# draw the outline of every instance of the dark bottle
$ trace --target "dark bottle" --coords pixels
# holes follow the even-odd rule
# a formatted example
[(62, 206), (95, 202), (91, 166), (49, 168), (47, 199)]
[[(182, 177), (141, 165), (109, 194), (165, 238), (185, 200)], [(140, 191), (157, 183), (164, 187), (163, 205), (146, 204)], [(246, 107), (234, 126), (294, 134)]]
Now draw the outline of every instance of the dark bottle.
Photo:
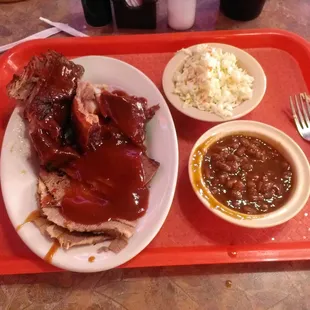
[(223, 14), (232, 19), (237, 20), (244, 21), (248, 21), (254, 19), (259, 16), (262, 11), (263, 8), (266, 1), (267, 0), (221, 0), (220, 5), (221, 10)]
[(89, 25), (96, 27), (104, 26), (110, 24), (112, 20), (112, 18), (111, 5), (110, 0), (82, 0), (82, 4), (86, 21)]
[(115, 18), (116, 22), (118, 28), (143, 29), (154, 29), (156, 28), (157, 0), (144, 0), (140, 6), (136, 7), (132, 7), (128, 6), (126, 0), (113, 0), (113, 5), (115, 14)]

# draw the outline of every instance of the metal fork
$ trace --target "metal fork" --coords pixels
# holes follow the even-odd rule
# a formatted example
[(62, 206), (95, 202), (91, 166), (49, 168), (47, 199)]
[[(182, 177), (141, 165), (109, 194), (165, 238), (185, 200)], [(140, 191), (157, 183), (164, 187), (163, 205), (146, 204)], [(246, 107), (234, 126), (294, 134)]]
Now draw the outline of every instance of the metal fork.
[(293, 97), (294, 96), (290, 96), (290, 103), (294, 120), (298, 131), (299, 133), (305, 140), (310, 141), (310, 100), (306, 93), (302, 93)]

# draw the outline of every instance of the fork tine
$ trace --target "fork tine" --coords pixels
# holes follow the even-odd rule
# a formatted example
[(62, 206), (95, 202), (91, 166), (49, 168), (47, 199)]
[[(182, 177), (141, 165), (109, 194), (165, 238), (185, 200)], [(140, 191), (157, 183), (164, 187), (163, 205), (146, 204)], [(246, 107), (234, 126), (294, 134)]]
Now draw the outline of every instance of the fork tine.
[(295, 100), (298, 113), (300, 123), (302, 127), (302, 128), (306, 128), (306, 123), (305, 125), (304, 117), (301, 111), (298, 98), (296, 94), (295, 96)]
[(303, 93), (301, 93), (300, 96), (300, 100), (303, 112), (303, 116), (304, 114), (306, 128), (310, 127), (310, 123), (307, 110), (305, 106), (307, 104), (305, 103), (306, 99)]
[(303, 94), (306, 104), (308, 112), (309, 116), (310, 114), (310, 100), (307, 94), (305, 93), (303, 93)]
[(302, 128), (301, 126), (297, 115), (296, 112), (293, 101), (292, 97), (290, 95), (290, 102), (293, 118), (296, 126), (299, 133), (301, 134)]

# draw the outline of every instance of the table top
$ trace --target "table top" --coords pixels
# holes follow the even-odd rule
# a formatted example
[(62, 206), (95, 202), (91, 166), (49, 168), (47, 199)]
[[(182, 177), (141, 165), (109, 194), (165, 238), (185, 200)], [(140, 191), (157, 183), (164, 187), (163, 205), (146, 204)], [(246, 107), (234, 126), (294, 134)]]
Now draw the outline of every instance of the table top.
[[(125, 309), (129, 310), (142, 309), (190, 309), (243, 309), (247, 310), (252, 309), (310, 309), (310, 261), (303, 262), (271, 262), (265, 263), (153, 268), (123, 270), (119, 269), (96, 274), (79, 274), (66, 272), (53, 274), (0, 276), (0, 309), (62, 309), (97, 309)], [(12, 42), (47, 28), (38, 18), (42, 16), (55, 21), (65, 22), (90, 35), (106, 35), (115, 34), (113, 27), (93, 28), (86, 25), (83, 15), (80, 0), (28, 0), (23, 2), (4, 4), (0, 4), (0, 45)], [(268, 0), (260, 17), (250, 22), (235, 22), (219, 14), (219, 0), (198, 0), (196, 22), (193, 30), (206, 30), (274, 27), (292, 31), (310, 40), (310, 4), (308, 0)], [(158, 0), (158, 27), (155, 32), (165, 32), (172, 31), (167, 25), (165, 0)], [(117, 33), (137, 33), (136, 29), (123, 31)]]

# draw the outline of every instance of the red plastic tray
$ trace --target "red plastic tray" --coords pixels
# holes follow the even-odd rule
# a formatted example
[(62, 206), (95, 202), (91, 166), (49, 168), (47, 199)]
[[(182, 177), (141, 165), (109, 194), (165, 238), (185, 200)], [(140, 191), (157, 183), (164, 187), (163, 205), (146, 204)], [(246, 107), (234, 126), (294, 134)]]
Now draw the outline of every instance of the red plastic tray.
[[(183, 47), (205, 42), (220, 42), (234, 45), (247, 50), (261, 63), (267, 76), (268, 84), (266, 95), (258, 108), (244, 118), (264, 122), (279, 128), (291, 136), (303, 149), (308, 157), (310, 153), (310, 145), (300, 138), (291, 120), (288, 99), (290, 95), (309, 90), (310, 84), (310, 49), (308, 43), (296, 35), (284, 31), (267, 29), (261, 30), (204, 32), (127, 36), (121, 36), (39, 40), (23, 44), (11, 50), (0, 58), (0, 98), (1, 120), (0, 135), (1, 143), (9, 116), (15, 105), (7, 99), (5, 87), (13, 73), (23, 67), (32, 56), (48, 49), (54, 49), (69, 57), (88, 55), (108, 55), (126, 61), (146, 73), (161, 90), (162, 73), (167, 62), (175, 51)], [(256, 230), (243, 228), (232, 225), (218, 218), (206, 209), (198, 200), (192, 190), (187, 176), (187, 163), (190, 150), (199, 136), (213, 125), (193, 120), (180, 113), (170, 106), (178, 134), (180, 156), (179, 175), (176, 193), (170, 213), (162, 229), (150, 245), (140, 254), (122, 267), (133, 267), (221, 263), (250, 262), (278, 260), (297, 260), (310, 258), (310, 202), (295, 218), (284, 224), (273, 228)], [(47, 272), (59, 270), (43, 261), (30, 252), (20, 239), (10, 223), (1, 198), (0, 205), (0, 274)]]

